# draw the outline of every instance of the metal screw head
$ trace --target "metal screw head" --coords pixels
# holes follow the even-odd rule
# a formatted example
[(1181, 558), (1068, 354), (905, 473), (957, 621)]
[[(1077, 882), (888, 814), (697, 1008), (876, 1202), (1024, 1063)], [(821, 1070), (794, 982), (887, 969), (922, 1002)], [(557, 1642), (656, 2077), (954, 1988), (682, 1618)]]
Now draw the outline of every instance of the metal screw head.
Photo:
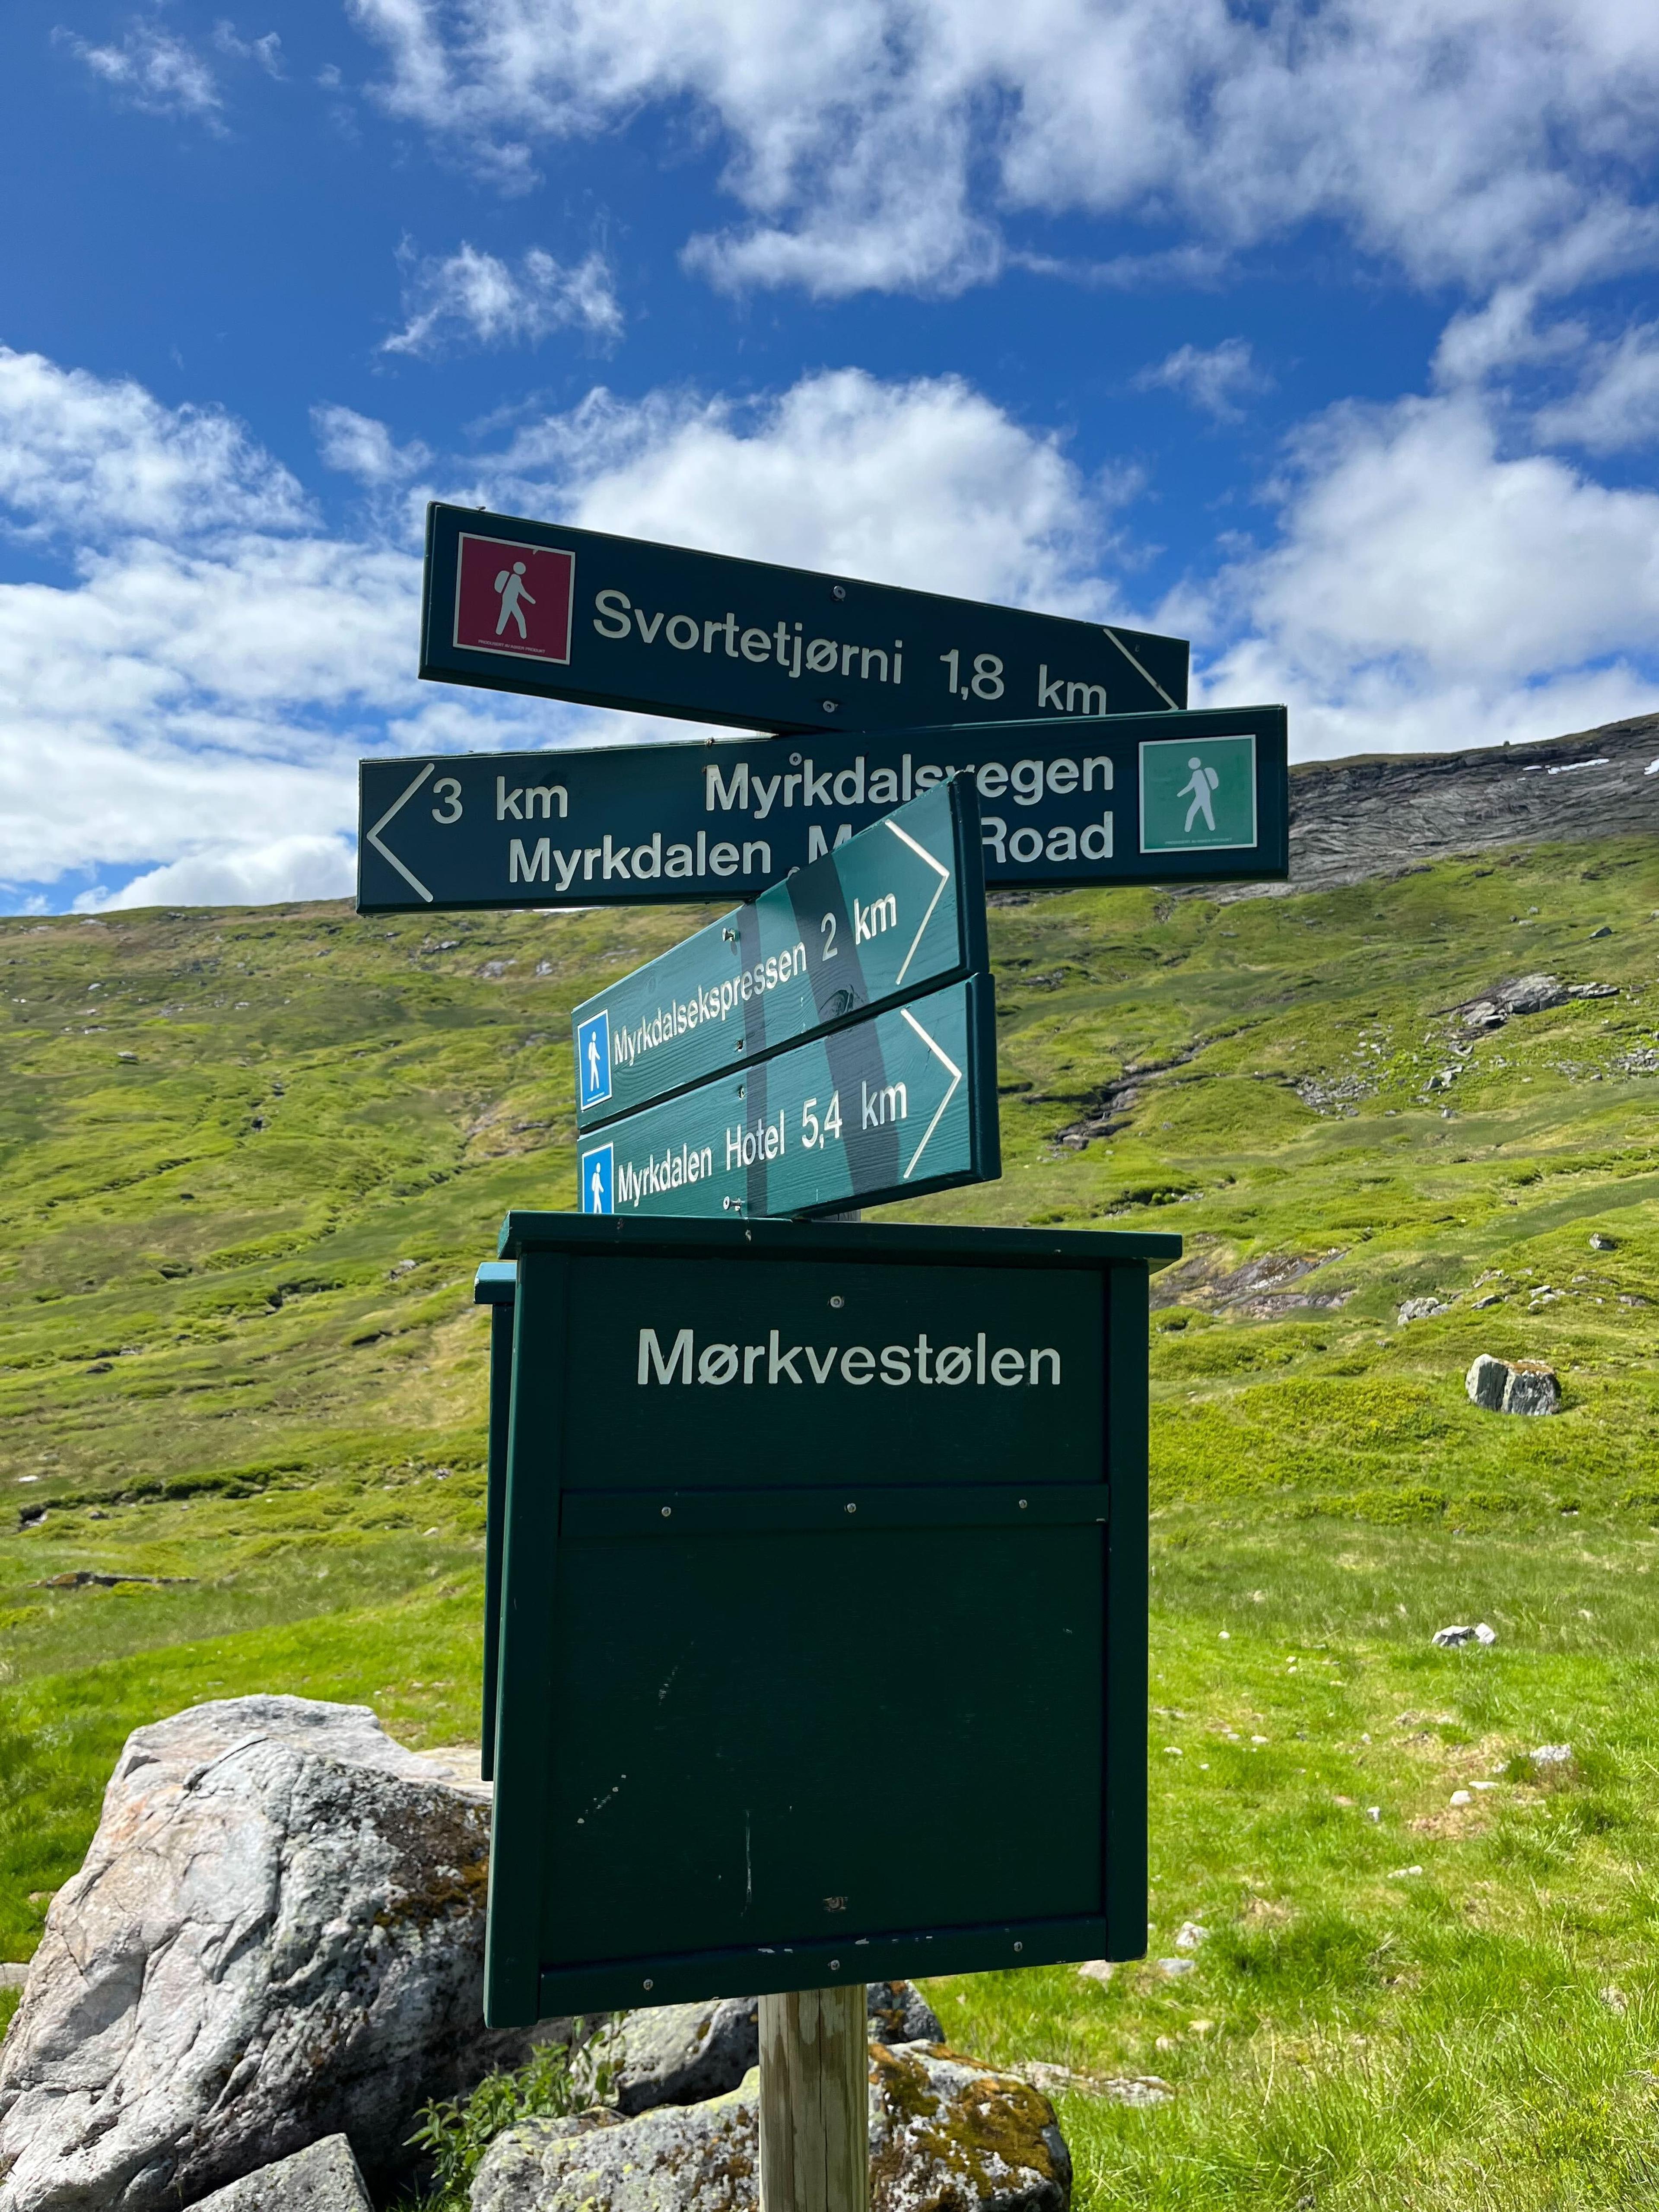
[(844, 601), (847, 596), (845, 587), (839, 584), (834, 584), (831, 588), (831, 598), (836, 601)]
[(855, 1514), (858, 1509), (855, 1503), (848, 1503), (844, 1509), (847, 1514), (851, 1515)]
[(832, 1959), (830, 1963), (831, 1972), (839, 1971), (841, 1962), (836, 1959)]
[(828, 714), (833, 714), (838, 711), (838, 704), (836, 701), (826, 699), (821, 702), (821, 707), (823, 711)]
[(1023, 1498), (1018, 1500), (1019, 1510), (1027, 1510), (1028, 1503), (1027, 1499)]
[(645, 1978), (642, 1984), (643, 1990), (647, 1992), (653, 1990), (654, 1985), (652, 1978)]
[(1023, 1951), (1023, 1942), (1016, 1941), (1013, 1945), (1013, 1949), (1017, 1953)]
[(737, 933), (730, 928), (722, 928), (722, 940), (728, 943), (735, 943), (737, 939)]
[(672, 1517), (672, 1510), (671, 1506), (664, 1505), (660, 1510), (661, 1518)]
[(844, 1307), (844, 1298), (839, 1295), (831, 1296), (830, 1302), (830, 1309), (839, 1310)]

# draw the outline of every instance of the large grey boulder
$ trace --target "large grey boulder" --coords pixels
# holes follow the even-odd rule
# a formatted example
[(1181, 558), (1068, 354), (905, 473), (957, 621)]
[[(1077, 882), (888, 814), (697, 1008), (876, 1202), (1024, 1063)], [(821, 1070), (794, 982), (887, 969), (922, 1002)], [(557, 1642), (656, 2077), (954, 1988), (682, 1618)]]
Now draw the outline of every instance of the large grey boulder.
[(198, 2200), (191, 2212), (372, 2212), (372, 2205), (349, 2144), (344, 2136), (335, 2134)]
[[(1072, 2179), (1071, 2160), (1048, 2100), (1024, 2081), (990, 2070), (939, 2045), (871, 2045), (870, 2140), (872, 2212), (1067, 2212)], [(758, 2073), (720, 2098), (690, 2106), (662, 2106), (610, 2126), (575, 2119), (530, 2122), (507, 2130), (492, 2143), (472, 2184), (471, 2212), (758, 2212)]]
[(457, 2093), (492, 2066), (522, 2056), (521, 2039), (491, 2037), (480, 2027), (483, 1917), (488, 1853), (488, 1799), (388, 1739), (371, 1710), (283, 1697), (250, 1697), (198, 1706), (132, 1734), (113, 1772), (86, 1863), (54, 1899), (20, 2008), (0, 2054), (0, 2207), (6, 2212), (153, 2212), (192, 2201), (330, 2135), (345, 2133), (373, 2181), (404, 2168), (413, 2116), (425, 2099)]
[[(757, 1999), (747, 1996), (629, 2011), (622, 2023), (615, 2096), (619, 2111), (629, 2117), (663, 2105), (694, 2103), (735, 2089), (759, 2060)], [(885, 2043), (943, 2040), (939, 2018), (915, 1985), (907, 1980), (868, 1983), (866, 2001), (872, 2039)]]
[(1540, 1416), (1555, 1413), (1560, 1407), (1560, 1390), (1557, 1375), (1546, 1363), (1528, 1360), (1509, 1362), (1482, 1353), (1472, 1364), (1466, 1376), (1466, 1391), (1471, 1401), (1485, 1409), (1519, 1415)]

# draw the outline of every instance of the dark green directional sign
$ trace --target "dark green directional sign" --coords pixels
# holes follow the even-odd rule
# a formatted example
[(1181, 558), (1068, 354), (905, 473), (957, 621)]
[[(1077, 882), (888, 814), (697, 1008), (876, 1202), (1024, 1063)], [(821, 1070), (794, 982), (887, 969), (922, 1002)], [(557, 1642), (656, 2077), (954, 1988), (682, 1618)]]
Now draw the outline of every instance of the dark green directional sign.
[(884, 1013), (874, 1014), (603, 1127), (578, 1144), (580, 1210), (593, 1214), (779, 1217), (841, 1211), (995, 1177), (1000, 1172), (993, 990), (989, 975), (976, 975)]
[(1184, 706), (1189, 650), (1185, 641), (435, 503), (428, 507), (420, 672), (422, 678), (762, 730), (857, 732), (948, 720), (969, 723), (1018, 715), (1124, 713)]
[[(1146, 1271), (1180, 1255), (1176, 1237), (893, 1226), (629, 1221), (513, 1213), (500, 1249), (518, 1266), (506, 1480), (485, 2014), (498, 2027), (557, 2014), (908, 1976), (1141, 1955), (1146, 1936)], [(895, 1790), (920, 1849), (894, 1847)]]
[(573, 1013), (579, 1127), (588, 1129), (800, 1039), (987, 966), (978, 811), (971, 783), (959, 777), (895, 812), (825, 857), (579, 1006)]
[(362, 762), (360, 768), (359, 907), (364, 911), (682, 902), (757, 895), (956, 773), (974, 777), (980, 801), (985, 879), (990, 889), (1278, 878), (1289, 870), (1286, 710), (1271, 706), (1096, 719), (1080, 716), (918, 730), (835, 741), (775, 739)]

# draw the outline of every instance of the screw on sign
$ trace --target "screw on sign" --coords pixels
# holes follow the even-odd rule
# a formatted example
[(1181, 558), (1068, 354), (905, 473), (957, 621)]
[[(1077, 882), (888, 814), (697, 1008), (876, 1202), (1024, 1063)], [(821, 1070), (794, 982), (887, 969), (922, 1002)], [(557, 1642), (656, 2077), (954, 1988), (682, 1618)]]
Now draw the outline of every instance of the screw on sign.
[(568, 665), (570, 658), (575, 556), (569, 551), (463, 531), (459, 540), (453, 634), (455, 646), (510, 653), (553, 664)]

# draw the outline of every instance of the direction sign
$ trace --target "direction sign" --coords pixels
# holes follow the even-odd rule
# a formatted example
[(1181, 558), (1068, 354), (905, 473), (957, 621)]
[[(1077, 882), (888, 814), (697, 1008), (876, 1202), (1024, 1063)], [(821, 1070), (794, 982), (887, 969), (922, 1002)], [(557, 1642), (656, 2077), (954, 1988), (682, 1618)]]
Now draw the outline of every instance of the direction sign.
[(780, 1217), (840, 1211), (997, 1177), (1000, 1171), (995, 1083), (994, 996), (989, 975), (977, 975), (884, 1013), (869, 1017), (603, 1127), (577, 1146), (580, 1211), (594, 1214)]
[[(590, 2010), (1145, 1953), (1146, 1933), (1146, 1268), (1180, 1256), (1176, 1237), (863, 1224), (599, 1220), (554, 1213), (510, 1214), (499, 1248), (518, 1267), (509, 1412), (491, 1408), (507, 1468), (485, 2014), (495, 2027)], [(952, 1662), (918, 1684), (895, 1659), (895, 1620), (921, 1619)], [(914, 1829), (950, 1847), (897, 1851), (879, 1817), (897, 1773)]]
[(971, 782), (959, 777), (904, 806), (747, 906), (736, 909), (577, 1007), (574, 1013), (579, 1128), (586, 1129), (816, 1033), (987, 966), (978, 810)]
[(1001, 720), (1013, 714), (1064, 715), (1176, 708), (1187, 702), (1188, 647), (1185, 641), (433, 502), (428, 506), (420, 674), (427, 678), (763, 730), (860, 732), (942, 721)]
[[(989, 889), (1282, 878), (1289, 872), (1286, 710), (1267, 707), (912, 730), (823, 745), (774, 739), (362, 762), (358, 905), (363, 912), (684, 902), (720, 896), (755, 896), (954, 774), (974, 775), (981, 804), (985, 878)], [(1188, 791), (1198, 762), (1209, 811)]]

